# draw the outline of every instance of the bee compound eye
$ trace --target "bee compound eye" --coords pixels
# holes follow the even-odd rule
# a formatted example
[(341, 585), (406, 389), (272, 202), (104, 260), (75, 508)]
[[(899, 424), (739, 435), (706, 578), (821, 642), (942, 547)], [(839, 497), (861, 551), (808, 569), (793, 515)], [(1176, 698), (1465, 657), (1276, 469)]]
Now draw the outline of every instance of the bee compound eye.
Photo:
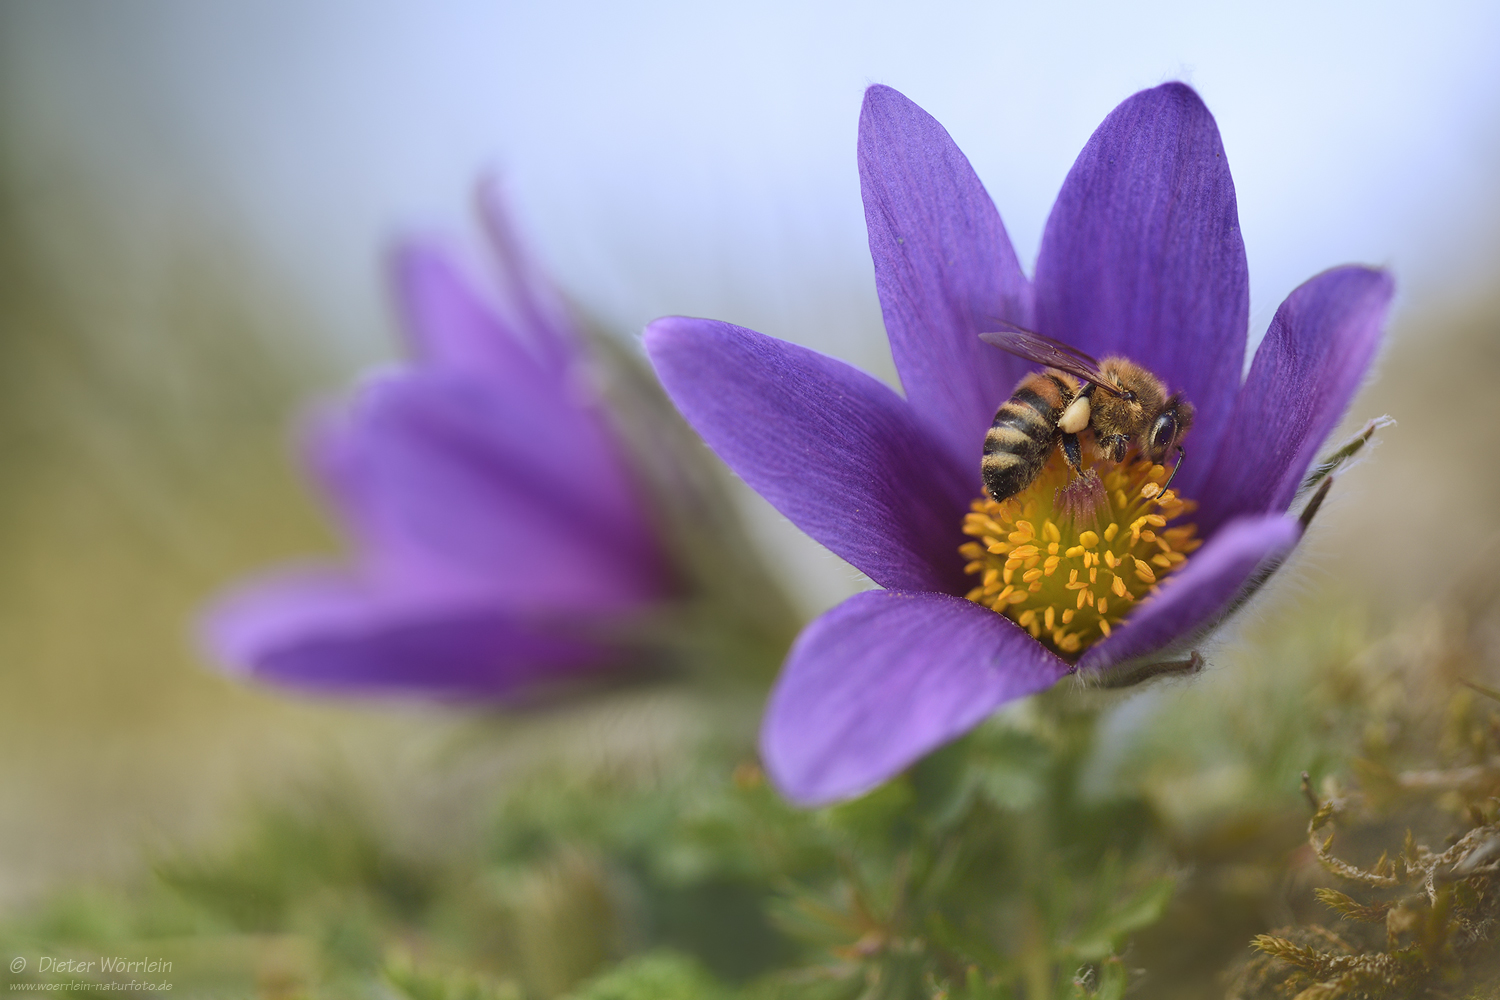
[(1153, 424), (1149, 438), (1149, 448), (1154, 453), (1163, 452), (1170, 447), (1176, 437), (1178, 426), (1176, 416), (1170, 411), (1159, 415)]

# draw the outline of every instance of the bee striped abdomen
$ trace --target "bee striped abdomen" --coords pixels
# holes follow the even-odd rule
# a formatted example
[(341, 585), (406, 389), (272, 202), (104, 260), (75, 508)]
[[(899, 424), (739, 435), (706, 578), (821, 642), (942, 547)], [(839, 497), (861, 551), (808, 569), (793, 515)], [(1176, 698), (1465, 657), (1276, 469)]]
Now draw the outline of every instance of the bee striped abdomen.
[(1032, 482), (1045, 464), (1058, 439), (1058, 421), (1073, 395), (1072, 387), (1052, 373), (1034, 373), (1024, 378), (1011, 398), (999, 408), (985, 439), (982, 474), (986, 489), (997, 500), (1003, 500), (1019, 492)]

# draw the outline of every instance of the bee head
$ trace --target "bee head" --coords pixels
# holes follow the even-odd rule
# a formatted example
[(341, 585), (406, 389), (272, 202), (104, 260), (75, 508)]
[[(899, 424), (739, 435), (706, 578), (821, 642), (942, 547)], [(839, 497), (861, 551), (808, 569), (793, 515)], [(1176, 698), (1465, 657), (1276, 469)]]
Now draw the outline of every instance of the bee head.
[(1144, 441), (1151, 427), (1152, 420), (1165, 406), (1166, 394), (1160, 380), (1142, 366), (1123, 358), (1106, 358), (1100, 365), (1100, 371), (1114, 383), (1115, 392), (1095, 392), (1091, 400), (1094, 414), (1094, 429), (1101, 438), (1121, 436)]
[(1194, 413), (1192, 405), (1182, 400), (1181, 394), (1174, 394), (1166, 402), (1151, 424), (1145, 442), (1146, 451), (1153, 461), (1159, 463), (1181, 438), (1191, 425)]

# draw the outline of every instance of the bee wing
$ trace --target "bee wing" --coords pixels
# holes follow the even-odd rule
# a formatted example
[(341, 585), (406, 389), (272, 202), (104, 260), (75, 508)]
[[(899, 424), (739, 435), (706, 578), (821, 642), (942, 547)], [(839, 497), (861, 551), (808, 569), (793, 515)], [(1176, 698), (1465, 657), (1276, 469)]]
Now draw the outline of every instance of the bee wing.
[(1116, 387), (1106, 379), (1094, 358), (1062, 342), (1001, 320), (996, 322), (1000, 330), (980, 333), (979, 337), (987, 343), (1023, 358), (1070, 373), (1079, 378), (1092, 383), (1112, 394), (1118, 395)]

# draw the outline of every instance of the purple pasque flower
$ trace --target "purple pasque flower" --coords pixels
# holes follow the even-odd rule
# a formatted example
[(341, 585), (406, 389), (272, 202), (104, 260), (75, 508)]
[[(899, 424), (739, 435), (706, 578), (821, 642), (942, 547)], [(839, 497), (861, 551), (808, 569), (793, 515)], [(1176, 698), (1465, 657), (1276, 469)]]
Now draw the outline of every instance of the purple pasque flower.
[[(1002, 704), (1046, 687), (1074, 669), (1098, 670), (1159, 655), (1202, 634), (1263, 569), (1284, 558), (1301, 536), (1301, 524), (1286, 512), (1319, 445), (1341, 417), (1374, 355), (1393, 286), (1386, 274), (1363, 267), (1341, 267), (1313, 277), (1282, 303), (1242, 383), (1248, 320), (1248, 277), (1232, 182), (1214, 120), (1192, 89), (1175, 82), (1133, 95), (1096, 130), (1069, 174), (1047, 224), (1033, 281), (1023, 275), (1000, 217), (968, 162), (939, 123), (888, 86), (870, 87), (860, 117), (858, 160), (877, 289), (904, 397), (842, 361), (726, 323), (681, 317), (658, 320), (646, 332), (647, 349), (669, 396), (713, 450), (784, 515), (884, 588), (856, 595), (814, 621), (795, 642), (769, 701), (760, 743), (768, 770), (789, 799), (810, 806), (861, 794), (979, 722)], [(1001, 320), (1040, 331), (1097, 357), (1121, 354), (1151, 369), (1197, 408), (1188, 458), (1173, 489), (1196, 500), (1200, 548), (1149, 601), (1070, 664), (1010, 619), (968, 600), (960, 524), (980, 493), (980, 456), (993, 413), (1034, 365), (987, 346), (978, 337)]]
[(350, 538), (356, 554), (352, 566), (310, 566), (282, 571), (242, 586), (219, 601), (203, 622), (206, 642), (217, 660), (234, 673), (295, 688), (332, 693), (383, 693), (447, 699), (511, 700), (625, 661), (624, 650), (611, 639), (611, 626), (668, 595), (669, 566), (597, 393), (590, 385), (583, 339), (547, 283), (514, 240), (497, 198), (486, 188), (484, 206), (501, 278), (491, 303), (435, 245), (413, 242), (398, 248), (392, 278), (414, 359), (410, 364), (367, 380), (350, 403), (317, 420), (306, 443), (311, 472)]

